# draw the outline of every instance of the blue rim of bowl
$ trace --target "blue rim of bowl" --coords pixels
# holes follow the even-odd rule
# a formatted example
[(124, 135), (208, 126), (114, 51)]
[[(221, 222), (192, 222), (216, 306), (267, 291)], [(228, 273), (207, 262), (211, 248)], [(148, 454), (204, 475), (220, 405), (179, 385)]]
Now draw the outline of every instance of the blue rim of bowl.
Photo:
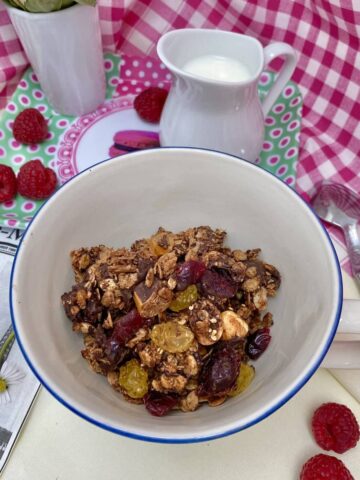
[[(25, 359), (33, 373), (43, 386), (63, 405), (78, 416), (95, 425), (108, 431), (133, 439), (156, 443), (171, 444), (183, 444), (205, 442), (228, 436), (246, 429), (258, 423), (272, 414), (291, 399), (310, 379), (318, 369), (329, 349), (335, 336), (340, 319), (342, 309), (343, 289), (341, 270), (338, 258), (335, 249), (328, 233), (323, 225), (311, 208), (305, 201), (295, 190), (272, 173), (240, 157), (216, 150), (202, 148), (188, 147), (161, 147), (148, 150), (177, 150), (181, 149), (202, 151), (216, 153), (247, 163), (253, 167), (259, 169), (277, 180), (287, 187), (302, 202), (319, 224), (327, 239), (331, 248), (337, 269), (339, 292), (335, 317), (332, 328), (327, 341), (312, 368), (307, 373), (281, 400), (255, 419), (242, 426), (233, 428), (217, 434), (202, 437), (186, 438), (166, 438), (146, 436), (112, 427), (85, 414), (80, 411), (65, 400), (49, 386), (36, 370), (25, 350), (18, 333), (13, 307), (12, 290), (13, 279), (18, 255), (29, 228), (39, 213), (47, 202), (41, 206), (24, 232), (18, 247), (11, 270), (9, 294), (11, 320), (20, 349)], [(113, 157), (99, 162), (78, 173), (59, 188), (52, 196), (52, 198), (66, 185), (77, 177), (84, 174), (93, 168), (106, 162), (114, 160)], [(122, 157), (131, 156), (139, 152), (133, 152), (121, 156), (120, 161)]]

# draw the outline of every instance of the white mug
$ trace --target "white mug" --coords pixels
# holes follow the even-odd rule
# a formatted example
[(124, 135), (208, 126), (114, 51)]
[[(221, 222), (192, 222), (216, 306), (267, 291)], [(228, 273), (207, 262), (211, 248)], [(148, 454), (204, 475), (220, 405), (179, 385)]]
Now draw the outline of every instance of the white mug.
[(29, 60), (40, 82), (42, 88), (49, 102), (58, 113), (79, 116), (95, 110), (105, 99), (105, 77), (100, 29), (97, 8), (85, 5), (75, 5), (63, 10), (47, 13), (31, 13), (15, 8), (8, 7), (8, 11), (11, 21)]
[[(264, 137), (264, 118), (290, 78), (296, 65), (296, 53), (292, 47), (284, 43), (273, 43), (264, 48), (256, 39), (248, 36), (219, 30), (197, 29), (182, 29), (169, 32), (160, 38), (157, 47), (159, 57), (173, 75), (173, 84), (164, 108), (160, 123), (160, 142), (162, 146), (186, 146), (208, 148), (232, 154), (254, 162), (260, 153)], [(228, 58), (236, 61), (247, 68), (250, 77), (242, 81), (219, 81), (185, 72), (184, 67), (189, 61), (208, 55)], [(258, 94), (258, 80), (265, 66), (273, 59), (280, 56), (285, 57), (285, 64), (261, 106)]]

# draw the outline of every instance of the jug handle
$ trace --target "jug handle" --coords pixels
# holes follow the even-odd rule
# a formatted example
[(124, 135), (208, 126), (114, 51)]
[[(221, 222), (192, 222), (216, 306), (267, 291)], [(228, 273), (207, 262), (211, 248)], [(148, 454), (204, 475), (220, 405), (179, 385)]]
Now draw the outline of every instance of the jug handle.
[(264, 62), (265, 68), (275, 57), (284, 57), (285, 62), (274, 83), (267, 94), (262, 104), (263, 113), (265, 117), (290, 79), (295, 69), (297, 61), (297, 56), (295, 50), (288, 44), (280, 42), (276, 42), (269, 45), (264, 48)]

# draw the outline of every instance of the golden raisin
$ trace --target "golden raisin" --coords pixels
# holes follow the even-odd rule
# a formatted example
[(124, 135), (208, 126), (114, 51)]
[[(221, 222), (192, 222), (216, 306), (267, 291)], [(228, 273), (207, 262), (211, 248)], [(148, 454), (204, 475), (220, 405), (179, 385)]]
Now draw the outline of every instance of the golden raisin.
[(255, 368), (247, 364), (242, 363), (240, 367), (240, 369), (239, 374), (234, 387), (231, 392), (227, 393), (231, 398), (240, 394), (248, 388), (252, 381), (254, 377), (255, 373)]
[(119, 379), (119, 384), (121, 388), (123, 388), (128, 396), (135, 399), (139, 399), (144, 397), (148, 391), (148, 375), (146, 371), (142, 368), (137, 360), (133, 359), (126, 363), (120, 368)]
[(183, 291), (178, 293), (171, 303), (169, 309), (175, 312), (178, 312), (187, 308), (194, 303), (195, 303), (198, 297), (198, 294), (196, 285), (191, 285)]
[(194, 335), (190, 328), (173, 321), (158, 324), (153, 327), (151, 333), (151, 339), (156, 346), (170, 353), (177, 353), (184, 352), (189, 349), (194, 339)]

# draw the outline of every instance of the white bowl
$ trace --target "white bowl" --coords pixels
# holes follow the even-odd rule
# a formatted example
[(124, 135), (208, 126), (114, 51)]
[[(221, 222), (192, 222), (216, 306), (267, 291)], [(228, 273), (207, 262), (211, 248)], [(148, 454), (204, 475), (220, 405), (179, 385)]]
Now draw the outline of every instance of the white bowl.
[[(312, 211), (293, 190), (269, 173), (250, 163), (228, 155), (212, 151), (181, 148), (167, 148), (137, 152), (100, 163), (78, 175), (56, 192), (40, 210), (24, 235), (15, 260), (11, 280), (11, 312), (14, 326), (21, 349), (33, 371), (46, 388), (63, 404), (82, 417), (108, 430), (134, 438), (162, 442), (191, 442), (207, 440), (231, 434), (254, 424), (271, 414), (293, 396), (315, 372), (329, 348), (338, 324), (342, 302), (342, 286), (339, 265), (329, 237)], [(276, 298), (271, 300), (269, 308), (274, 315), (273, 338), (268, 349), (256, 363), (256, 379), (245, 393), (215, 408), (204, 406), (192, 413), (177, 412), (161, 418), (151, 417), (143, 407), (128, 403), (109, 386), (105, 378), (90, 371), (80, 354), (82, 339), (71, 331), (71, 324), (63, 312), (59, 296), (71, 287), (73, 280), (69, 257), (70, 250), (84, 246), (103, 244), (111, 246), (128, 246), (136, 239), (148, 236), (160, 226), (176, 231), (200, 225), (224, 228), (228, 233), (228, 245), (243, 249), (261, 247), (264, 259), (278, 267), (282, 275), (282, 285)]]

